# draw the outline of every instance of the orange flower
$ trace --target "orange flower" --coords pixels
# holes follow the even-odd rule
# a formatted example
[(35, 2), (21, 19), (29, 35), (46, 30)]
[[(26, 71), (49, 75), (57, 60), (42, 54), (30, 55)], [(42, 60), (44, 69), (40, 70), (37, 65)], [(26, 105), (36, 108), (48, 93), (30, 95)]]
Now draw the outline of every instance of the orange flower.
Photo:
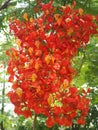
[(23, 17), (27, 22), (28, 20), (28, 15), (29, 14), (25, 13), (24, 12)]

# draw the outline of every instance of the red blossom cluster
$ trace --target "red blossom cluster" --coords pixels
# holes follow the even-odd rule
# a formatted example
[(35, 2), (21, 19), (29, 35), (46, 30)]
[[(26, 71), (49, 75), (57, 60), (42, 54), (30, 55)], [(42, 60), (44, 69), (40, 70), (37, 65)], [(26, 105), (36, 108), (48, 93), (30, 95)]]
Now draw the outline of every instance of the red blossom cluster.
[(12, 82), (12, 90), (8, 94), (12, 103), (15, 105), (15, 112), (19, 115), (23, 115), (26, 117), (31, 117), (33, 110), (37, 114), (44, 114), (47, 118), (46, 125), (51, 128), (55, 124), (66, 126), (71, 126), (74, 118), (78, 124), (85, 125), (85, 119), (87, 115), (89, 108), (89, 100), (86, 96), (89, 90), (80, 92), (76, 87), (71, 85), (72, 80), (75, 75), (75, 71), (71, 64), (71, 60), (76, 54), (78, 50), (81, 46), (85, 46), (88, 42), (91, 34), (96, 34), (97, 32), (96, 18), (90, 15), (85, 15), (82, 9), (76, 10), (69, 6), (63, 6), (58, 9), (58, 15), (56, 9), (51, 3), (46, 4), (42, 4), (41, 9), (42, 13), (36, 19), (32, 18), (28, 18), (28, 14), (26, 13), (23, 15), (24, 19), (23, 21), (16, 19), (11, 22), (10, 27), (11, 31), (14, 32), (14, 36), (15, 36), (18, 47), (14, 48), (11, 48), (11, 50), (7, 50), (7, 54), (10, 58), (8, 65), (8, 69), (7, 70), (10, 75), (9, 82)]

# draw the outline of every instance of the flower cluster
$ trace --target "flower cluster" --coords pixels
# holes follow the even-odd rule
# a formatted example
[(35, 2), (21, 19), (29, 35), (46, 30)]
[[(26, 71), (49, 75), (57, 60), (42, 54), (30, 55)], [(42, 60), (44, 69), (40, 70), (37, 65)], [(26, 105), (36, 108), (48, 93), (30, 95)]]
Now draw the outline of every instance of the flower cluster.
[(89, 109), (89, 100), (86, 96), (89, 90), (81, 92), (76, 87), (71, 85), (72, 80), (76, 73), (74, 69), (71, 65), (72, 58), (75, 56), (78, 50), (81, 46), (85, 46), (88, 42), (91, 34), (96, 34), (97, 32), (96, 18), (90, 15), (85, 15), (82, 9), (76, 10), (69, 6), (63, 6), (58, 9), (58, 15), (56, 12), (56, 8), (50, 3), (46, 4), (42, 4), (41, 9), (42, 13), (36, 19), (32, 18), (28, 18), (28, 14), (26, 12), (23, 16), (24, 20), (22, 21), (15, 19), (11, 22), (10, 26), (11, 32), (13, 32), (16, 39), (16, 42), (18, 46), (16, 49), (12, 48), (6, 52), (10, 59), (8, 65), (8, 72), (10, 75), (9, 82), (12, 82), (12, 90), (7, 94), (10, 98), (11, 102), (15, 105), (15, 112), (19, 115), (23, 115), (27, 117), (33, 116), (32, 115), (33, 110), (37, 114), (42, 114), (47, 117), (46, 126), (51, 127), (55, 124), (66, 126), (71, 126), (74, 118), (78, 124), (85, 124), (85, 120)]

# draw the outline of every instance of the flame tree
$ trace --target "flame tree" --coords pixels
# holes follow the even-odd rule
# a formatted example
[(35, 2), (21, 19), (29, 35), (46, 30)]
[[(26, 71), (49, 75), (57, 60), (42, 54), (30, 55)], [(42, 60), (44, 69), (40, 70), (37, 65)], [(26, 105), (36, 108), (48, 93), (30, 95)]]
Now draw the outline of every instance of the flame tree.
[(84, 89), (80, 90), (75, 86), (72, 85), (72, 80), (77, 74), (76, 70), (72, 66), (72, 61), (73, 57), (77, 54), (78, 49), (81, 47), (85, 47), (89, 40), (91, 36), (98, 33), (97, 28), (98, 18), (91, 15), (85, 14), (81, 8), (77, 9), (74, 9), (75, 2), (72, 6), (67, 5), (56, 8), (53, 4), (53, 2), (49, 2), (48, 4), (44, 4), (39, 2), (40, 11), (41, 11), (37, 18), (29, 17), (25, 12), (23, 16), (24, 20), (22, 21), (16, 18), (10, 22), (10, 27), (11, 33), (13, 33), (16, 40), (17, 48), (12, 48), (6, 52), (10, 58), (8, 64), (8, 68), (7, 70), (10, 75), (9, 78), (9, 82), (12, 82), (12, 90), (7, 94), (15, 107), (14, 111), (19, 115), (23, 115), (27, 118), (32, 116), (32, 114), (38, 115), (41, 114), (45, 115), (47, 117), (46, 124), (48, 127), (52, 127), (53, 125), (57, 124), (61, 126), (66, 126), (71, 127), (74, 120), (78, 124), (83, 125), (85, 124), (87, 113), (88, 115), (90, 99), (87, 96), (90, 90), (90, 89), (85, 91)]

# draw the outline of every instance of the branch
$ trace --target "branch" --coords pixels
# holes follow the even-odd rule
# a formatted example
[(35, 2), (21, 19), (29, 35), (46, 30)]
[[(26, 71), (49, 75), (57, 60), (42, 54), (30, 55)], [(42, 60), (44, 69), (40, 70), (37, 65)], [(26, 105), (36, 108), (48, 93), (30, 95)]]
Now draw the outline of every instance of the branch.
[(11, 0), (7, 0), (0, 8), (0, 11), (8, 7), (10, 3)]
[(64, 0), (63, 6), (64, 5), (65, 7), (66, 3), (66, 0)]
[(33, 126), (33, 130), (36, 130), (36, 124), (37, 116), (34, 112), (34, 117)]

